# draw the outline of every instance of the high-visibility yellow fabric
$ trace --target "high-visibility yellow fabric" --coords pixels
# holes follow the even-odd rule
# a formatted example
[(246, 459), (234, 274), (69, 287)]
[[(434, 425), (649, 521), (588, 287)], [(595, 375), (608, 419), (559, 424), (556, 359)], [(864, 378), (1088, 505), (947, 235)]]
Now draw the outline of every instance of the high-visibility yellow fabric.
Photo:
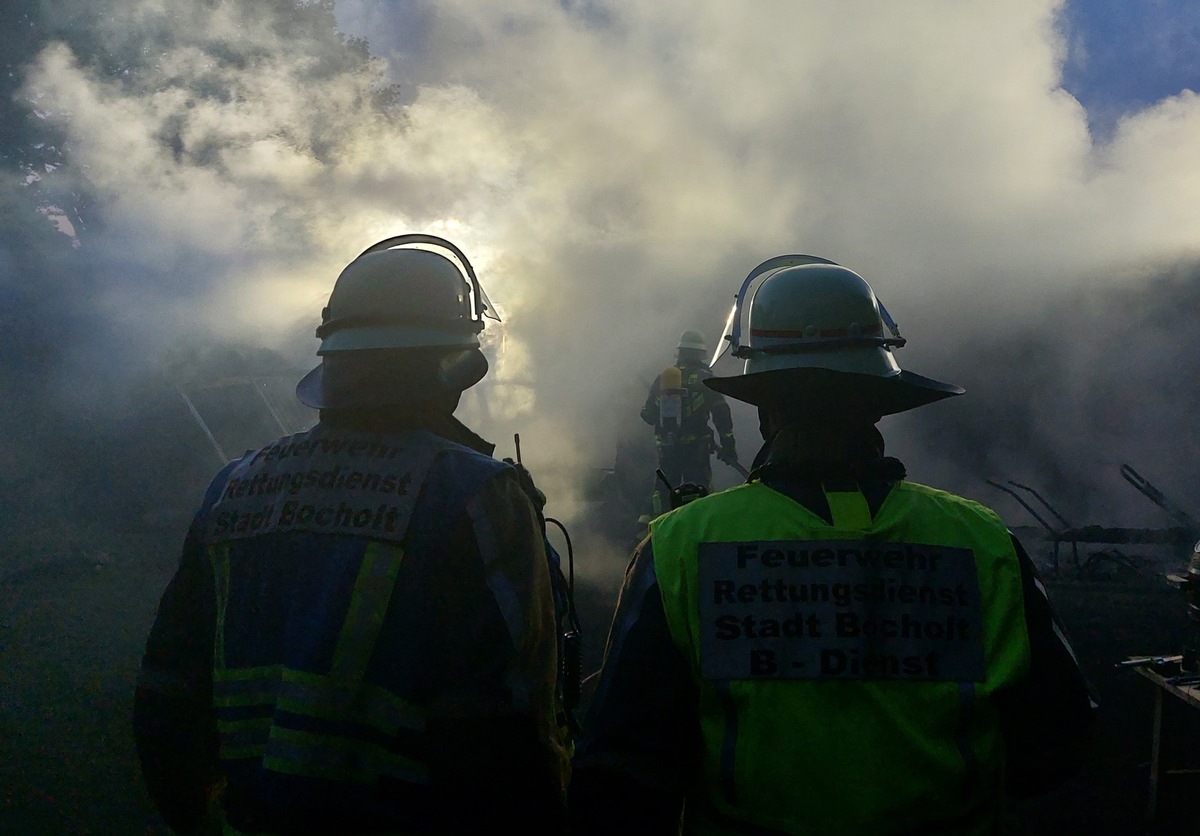
[[(697, 501), (659, 518), (651, 526), (655, 567), (671, 637), (690, 664), (699, 687), (704, 760), (699, 785), (690, 789), (685, 814), (687, 832), (737, 832), (741, 826), (790, 833), (873, 833), (940, 832), (931, 822), (942, 822), (956, 833), (989, 833), (996, 826), (1002, 801), (1004, 754), (991, 695), (1027, 676), (1029, 660), (1019, 563), (1006, 528), (991, 510), (954, 495), (905, 481), (896, 484), (873, 519), (861, 492), (827, 492), (834, 526), (781, 493), (756, 481)], [(701, 597), (714, 592), (699, 587), (701, 544), (756, 542), (816, 543), (835, 541), (918, 544), (971, 551), (977, 576), (984, 672), (978, 681), (828, 677), (704, 679), (700, 647), (714, 631), (711, 624), (700, 625)], [(803, 580), (802, 568), (787, 577)]]

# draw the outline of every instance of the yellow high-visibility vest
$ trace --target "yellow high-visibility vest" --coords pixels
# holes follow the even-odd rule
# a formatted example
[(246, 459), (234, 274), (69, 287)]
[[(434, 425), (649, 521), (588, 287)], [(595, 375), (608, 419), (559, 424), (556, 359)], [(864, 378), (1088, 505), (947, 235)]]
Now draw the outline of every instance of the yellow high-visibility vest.
[(1029, 658), (1020, 568), (1009, 532), (992, 511), (958, 496), (904, 481), (896, 484), (873, 519), (861, 491), (827, 492), (833, 526), (777, 490), (756, 481), (688, 504), (651, 525), (655, 566), (671, 637), (688, 661), (699, 688), (703, 762), (685, 807), (686, 832), (755, 832), (880, 834), (922, 832), (989, 833), (997, 827), (1003, 806), (1004, 752), (992, 695), (1028, 676)]

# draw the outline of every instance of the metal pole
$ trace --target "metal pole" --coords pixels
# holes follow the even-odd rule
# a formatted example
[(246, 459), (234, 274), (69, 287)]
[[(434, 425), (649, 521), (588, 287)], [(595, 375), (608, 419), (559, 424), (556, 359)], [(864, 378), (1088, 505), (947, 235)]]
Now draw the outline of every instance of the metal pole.
[(1155, 703), (1152, 736), (1152, 746), (1148, 792), (1147, 815), (1149, 821), (1154, 819), (1156, 812), (1156, 805), (1159, 776), (1159, 767), (1161, 743), (1161, 731), (1163, 704), (1163, 688), (1155, 682)]
[(191, 414), (206, 436), (220, 459), (223, 465), (228, 463), (229, 459), (226, 455), (200, 414), (193, 404), (191, 400), (185, 392), (180, 386), (176, 385), (176, 388)]
[(279, 414), (264, 392), (265, 384), (260, 384), (252, 379), (250, 380), (251, 385), (257, 392), (284, 435), (291, 435)]
[(1031, 487), (1009, 479), (1009, 484), (1027, 491), (1037, 498), (1059, 521), (1065, 527), (1071, 527), (1071, 523), (1060, 514), (1041, 494)]
[(986, 479), (987, 484), (992, 486), (1007, 493), (1011, 496), (1035, 518), (1051, 535), (1056, 537), (1057, 533), (1054, 527), (1046, 520), (1028, 503), (1018, 494), (1014, 490), (991, 479)]

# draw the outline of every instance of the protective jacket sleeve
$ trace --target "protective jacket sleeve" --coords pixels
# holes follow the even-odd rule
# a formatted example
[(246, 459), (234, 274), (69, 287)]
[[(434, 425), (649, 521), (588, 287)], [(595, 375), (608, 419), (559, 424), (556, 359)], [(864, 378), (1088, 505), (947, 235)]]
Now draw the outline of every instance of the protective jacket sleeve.
[[(467, 510), (467, 524), (451, 531), (446, 556), (461, 555), (465, 565), (439, 572), (433, 594), (440, 597), (434, 629), (441, 647), (436, 655), (440, 661), (428, 728), (432, 782), (464, 832), (487, 832), (499, 822), (521, 822), (533, 833), (560, 832), (565, 826), (569, 761), (558, 698), (556, 612), (543, 536), (534, 508), (514, 473), (499, 475)], [(472, 571), (469, 563), (482, 564), (484, 572)]]
[(1082, 672), (1065, 630), (1054, 612), (1045, 588), (1032, 561), (1018, 540), (1013, 536), (1013, 544), (1019, 559), (1023, 591), (1025, 617), (1030, 649), (1030, 669), (1028, 678), (1015, 687), (997, 693), (996, 700), (1006, 751), (1006, 781), (1009, 794), (1016, 798), (1040, 794), (1054, 789), (1078, 772), (1087, 758), (1099, 703)]
[(709, 390), (708, 395), (708, 406), (714, 426), (723, 442), (727, 439), (733, 439), (733, 427), (731, 411), (729, 405), (722, 394)]
[(691, 775), (686, 771), (700, 762), (697, 707), (699, 696), (685, 659), (672, 642), (655, 573), (652, 546), (648, 538), (638, 548), (627, 571), (608, 638), (599, 683), (592, 698), (576, 752), (570, 795), (572, 834), (609, 834), (621, 832), (677, 834), (685, 792)]
[(176, 832), (187, 833), (198, 825), (206, 813), (210, 793), (219, 780), (216, 725), (211, 710), (213, 631), (215, 620), (215, 598), (212, 571), (200, 548), (195, 524), (185, 542), (179, 567), (161, 599), (157, 616), (148, 638), (134, 700), (133, 730), (147, 790), (166, 823)]

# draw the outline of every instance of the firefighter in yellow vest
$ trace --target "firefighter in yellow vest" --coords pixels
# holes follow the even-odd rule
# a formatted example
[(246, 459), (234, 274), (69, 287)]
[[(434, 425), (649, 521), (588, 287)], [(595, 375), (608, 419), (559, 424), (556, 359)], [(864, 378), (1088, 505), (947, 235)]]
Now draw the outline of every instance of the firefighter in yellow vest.
[[(722, 394), (703, 385), (711, 373), (707, 365), (707, 351), (703, 337), (698, 331), (689, 330), (682, 333), (677, 346), (676, 364), (666, 368), (652, 383), (640, 415), (641, 419), (654, 427), (658, 465), (673, 488), (686, 483), (708, 491), (712, 484), (711, 457), (714, 450), (721, 461), (737, 466), (737, 454), (730, 410)], [(657, 481), (651, 504), (654, 517), (671, 508), (665, 485)], [(714, 427), (719, 440), (714, 442)]]
[(296, 386), (300, 400), (321, 412), (317, 425), (232, 461), (212, 482), (185, 542), (179, 569), (164, 594), (148, 640), (134, 703), (134, 728), (146, 787), (173, 832), (198, 833), (212, 825), (241, 834), (451, 834), (505, 830), (552, 834), (563, 830), (569, 761), (559, 660), (562, 575), (545, 538), (537, 491), (521, 469), (491, 457), (493, 447), (452, 416), (462, 391), (480, 381), (489, 367), (477, 337), (494, 313), (465, 255), (445, 239), (419, 234), (388, 239), (370, 247), (340, 273), (318, 327), (321, 363)]
[(573, 832), (860, 834), (992, 834), (1002, 831), (1008, 798), (1052, 790), (1082, 766), (1097, 706), (1027, 553), (994, 512), (970, 500), (907, 480), (904, 464), (886, 455), (876, 423), (883, 417), (961, 394), (963, 389), (899, 369), (893, 354), (905, 341), (865, 280), (849, 269), (813, 256), (790, 255), (765, 261), (743, 282), (730, 341), (743, 373), (706, 381), (715, 390), (758, 407), (765, 444), (746, 484), (689, 503), (653, 522), (626, 575), (601, 674), (577, 750), (571, 796)]

